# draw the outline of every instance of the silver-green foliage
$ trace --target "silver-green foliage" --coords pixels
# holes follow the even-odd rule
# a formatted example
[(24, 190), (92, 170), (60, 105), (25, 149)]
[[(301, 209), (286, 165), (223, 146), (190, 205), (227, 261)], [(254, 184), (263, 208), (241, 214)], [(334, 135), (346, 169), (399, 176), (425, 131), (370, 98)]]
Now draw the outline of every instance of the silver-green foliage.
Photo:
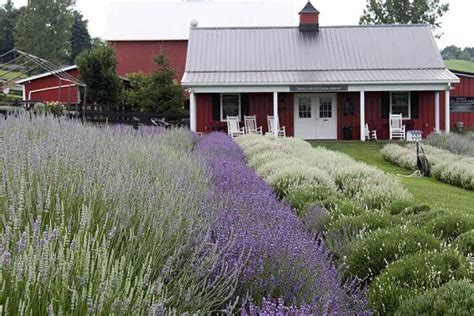
[[(432, 167), (432, 175), (440, 181), (470, 190), (474, 190), (474, 158), (467, 156), (454, 154), (446, 150), (441, 149), (428, 145), (421, 145), (426, 154), (426, 156)], [(380, 151), (385, 159), (395, 164), (408, 169), (417, 170), (417, 164), (416, 147), (412, 144), (402, 146), (395, 144), (388, 144)]]
[(323, 198), (328, 195), (336, 193), (358, 202), (368, 209), (379, 209), (389, 207), (396, 204), (408, 204), (411, 200), (411, 196), (397, 179), (388, 175), (376, 168), (355, 160), (344, 154), (331, 151), (321, 147), (314, 148), (307, 142), (295, 139), (277, 139), (253, 135), (247, 135), (236, 139), (248, 158), (248, 164), (279, 193), (283, 195), (292, 195), (294, 191), (309, 190), (317, 192)]
[(25, 116), (15, 119), (2, 120), (0, 124), (0, 162), (2, 179), (0, 183), (0, 212), (1, 216), (0, 237), (0, 310), (12, 314), (69, 314), (112, 313), (119, 314), (184, 313), (209, 313), (221, 308), (233, 294), (238, 271), (225, 268), (222, 258), (225, 247), (213, 244), (209, 231), (218, 202), (210, 199), (208, 193), (208, 174), (192, 151), (193, 144), (189, 134), (183, 131), (141, 134), (130, 130), (99, 129), (64, 120), (60, 122), (51, 118), (39, 117), (32, 120)]

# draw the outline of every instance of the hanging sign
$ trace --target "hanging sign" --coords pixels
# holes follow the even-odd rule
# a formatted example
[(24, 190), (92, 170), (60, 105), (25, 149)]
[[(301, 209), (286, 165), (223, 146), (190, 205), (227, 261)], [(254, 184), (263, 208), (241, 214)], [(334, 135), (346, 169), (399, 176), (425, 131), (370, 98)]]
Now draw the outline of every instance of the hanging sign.
[(348, 85), (299, 85), (297, 86), (290, 86), (290, 92), (313, 93), (322, 93), (339, 92), (343, 92), (348, 91)]
[(455, 112), (468, 113), (474, 112), (474, 97), (452, 97), (450, 100), (450, 106), (451, 112)]
[(10, 91), (10, 88), (7, 86), (3, 86), (2, 89), (3, 94), (8, 95)]

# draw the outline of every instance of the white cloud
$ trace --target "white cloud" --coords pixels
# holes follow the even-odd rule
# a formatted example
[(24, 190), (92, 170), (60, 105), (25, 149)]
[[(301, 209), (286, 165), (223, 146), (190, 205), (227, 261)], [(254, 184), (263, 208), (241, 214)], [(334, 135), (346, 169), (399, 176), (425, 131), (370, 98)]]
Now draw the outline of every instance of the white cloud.
[[(472, 12), (474, 12), (474, 0), (449, 0), (450, 6), (450, 10), (443, 19), (443, 30), (444, 35), (441, 39), (437, 41), (440, 48), (453, 44), (463, 47), (468, 46), (474, 47), (474, 29), (472, 26)], [(321, 16), (320, 20), (322, 25), (340, 25), (357, 24), (365, 6), (366, 0), (312, 0), (313, 4), (321, 11)], [(90, 32), (94, 36), (103, 36), (104, 34), (108, 5), (112, 2), (173, 2), (172, 0), (77, 0), (77, 7), (85, 16), (89, 21)], [(295, 16), (300, 8), (304, 6), (307, 0), (272, 0), (275, 1), (290, 1), (295, 3)], [(16, 5), (22, 5), (26, 4), (27, 0), (14, 0)], [(124, 17), (124, 23), (133, 23), (125, 17)], [(234, 0), (215, 0), (218, 1), (236, 1)], [(6, 2), (6, 0), (0, 0), (0, 4)], [(179, 2), (179, 0), (174, 0), (174, 2)]]

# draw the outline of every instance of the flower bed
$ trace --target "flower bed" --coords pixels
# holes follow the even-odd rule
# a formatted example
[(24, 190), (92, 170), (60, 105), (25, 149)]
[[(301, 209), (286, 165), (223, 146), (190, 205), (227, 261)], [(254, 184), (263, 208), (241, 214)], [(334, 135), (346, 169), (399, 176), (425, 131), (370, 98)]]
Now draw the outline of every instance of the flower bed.
[(356, 161), (346, 155), (319, 147), (314, 149), (309, 143), (295, 139), (278, 139), (253, 135), (249, 135), (236, 139), (248, 157), (248, 164), (283, 197), (291, 198), (306, 191), (314, 194), (313, 200), (317, 201), (336, 193), (358, 202), (366, 208), (373, 209), (396, 207), (400, 205), (407, 206), (412, 197), (403, 187), (398, 180), (378, 169)]
[(114, 314), (213, 313), (229, 304), (240, 273), (240, 266), (228, 267), (223, 254), (228, 246), (222, 244), (217, 248), (210, 232), (219, 203), (209, 198), (209, 173), (193, 152), (193, 139), (188, 132), (180, 131), (166, 132), (147, 129), (146, 133), (135, 132), (130, 128), (98, 129), (63, 119), (39, 117), (31, 119), (25, 116), (0, 121), (0, 158), (2, 174), (0, 185), (0, 198), (2, 218), (0, 229), (0, 309), (7, 314)]
[[(452, 154), (451, 152), (427, 145), (422, 145), (428, 160), (432, 166), (432, 175), (440, 181), (470, 190), (474, 190), (474, 158), (465, 156)], [(402, 146), (395, 144), (387, 144), (381, 151), (384, 158), (392, 163), (411, 170), (417, 170), (417, 164), (416, 147), (412, 144)]]
[(431, 134), (425, 141), (427, 144), (438, 148), (447, 150), (454, 154), (467, 156), (474, 157), (474, 133), (470, 133), (464, 134), (451, 133), (447, 134)]
[[(225, 134), (213, 133), (200, 142), (197, 149), (212, 171), (215, 194), (223, 201), (215, 231), (218, 244), (234, 241), (232, 248), (227, 255), (227, 260), (231, 266), (241, 258), (243, 252), (247, 259), (239, 290), (244, 294), (249, 291), (257, 302), (269, 295), (274, 298), (280, 298), (288, 304), (300, 304), (307, 305), (304, 310), (315, 314), (329, 313), (352, 314), (365, 311), (365, 302), (357, 289), (347, 285), (343, 287), (337, 271), (333, 266), (322, 241), (307, 234), (302, 224), (290, 207), (279, 201), (269, 185), (259, 178), (256, 173), (246, 166), (243, 152), (235, 142)], [(268, 307), (268, 301), (262, 307), (265, 311)]]

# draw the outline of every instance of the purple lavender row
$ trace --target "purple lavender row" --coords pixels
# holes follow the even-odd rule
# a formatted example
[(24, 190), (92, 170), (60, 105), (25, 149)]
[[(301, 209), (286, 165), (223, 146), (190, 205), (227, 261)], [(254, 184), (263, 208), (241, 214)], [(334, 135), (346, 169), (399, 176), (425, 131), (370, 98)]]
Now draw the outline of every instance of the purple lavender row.
[[(243, 258), (247, 258), (240, 282), (239, 295), (248, 294), (257, 302), (263, 301), (262, 306), (258, 307), (248, 303), (242, 311), (244, 315), (327, 315), (367, 314), (367, 302), (364, 296), (364, 291), (358, 289), (357, 285), (342, 284), (338, 271), (333, 265), (329, 255), (320, 239), (307, 234), (301, 222), (289, 206), (278, 200), (271, 187), (261, 179), (246, 165), (244, 154), (238, 145), (226, 135), (221, 133), (211, 133), (199, 143), (196, 150), (200, 154), (211, 171), (213, 194), (222, 200), (222, 206), (217, 215), (218, 219), (215, 229), (216, 242), (223, 245), (233, 241), (226, 258), (229, 265), (237, 266)], [(267, 298), (280, 298), (277, 303)], [(291, 307), (296, 305), (303, 306), (299, 308)]]

